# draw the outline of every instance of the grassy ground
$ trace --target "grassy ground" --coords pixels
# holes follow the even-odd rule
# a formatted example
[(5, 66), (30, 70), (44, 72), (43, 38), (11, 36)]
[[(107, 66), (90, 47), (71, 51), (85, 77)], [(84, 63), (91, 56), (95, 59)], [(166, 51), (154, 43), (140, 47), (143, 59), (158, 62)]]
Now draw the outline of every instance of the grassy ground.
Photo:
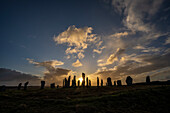
[(28, 88), (27, 92), (23, 90), (19, 91), (15, 89), (10, 89), (4, 92), (0, 92), (0, 113), (4, 113), (8, 112), (15, 113), (35, 113), (33, 112), (42, 113), (46, 113), (71, 112), (86, 113), (99, 112), (128, 113), (170, 113), (170, 86), (151, 86), (147, 85), (143, 86), (138, 85), (134, 86), (130, 86), (112, 87), (106, 87), (74, 88), (67, 88), (51, 89), (47, 88), (43, 90), (36, 89), (32, 88)]

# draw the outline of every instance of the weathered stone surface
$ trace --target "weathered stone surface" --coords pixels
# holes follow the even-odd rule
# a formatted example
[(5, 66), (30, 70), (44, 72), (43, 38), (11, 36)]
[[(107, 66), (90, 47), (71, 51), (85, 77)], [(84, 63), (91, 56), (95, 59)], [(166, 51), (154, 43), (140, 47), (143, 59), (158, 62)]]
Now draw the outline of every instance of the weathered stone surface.
[(117, 85), (120, 86), (122, 85), (121, 80), (117, 80)]
[(44, 89), (45, 85), (45, 81), (41, 81), (41, 89)]
[(50, 85), (51, 88), (55, 88), (55, 83), (53, 83), (51, 84)]
[(83, 78), (82, 83), (83, 88), (85, 85), (85, 73), (82, 73), (82, 80)]
[(103, 79), (101, 79), (101, 86), (103, 86)]
[(109, 76), (107, 79), (107, 86), (112, 86), (111, 78)]
[(99, 87), (99, 77), (97, 77), (97, 87)]
[(150, 76), (147, 76), (146, 79), (146, 83), (149, 84), (150, 84)]
[(24, 90), (27, 90), (27, 87), (29, 82), (26, 82), (24, 85)]
[(22, 85), (22, 83), (19, 83), (17, 88), (19, 89), (17, 90), (20, 90)]
[(89, 80), (88, 82), (88, 77), (86, 77), (86, 85), (88, 88), (89, 83), (88, 85)]

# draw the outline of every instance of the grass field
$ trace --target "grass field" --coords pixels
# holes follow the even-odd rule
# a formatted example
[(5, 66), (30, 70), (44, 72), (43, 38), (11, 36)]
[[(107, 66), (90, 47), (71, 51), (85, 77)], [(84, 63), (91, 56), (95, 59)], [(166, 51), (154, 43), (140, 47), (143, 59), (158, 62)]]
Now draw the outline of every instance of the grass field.
[(53, 89), (47, 88), (43, 90), (35, 88), (30, 88), (26, 91), (22, 90), (19, 91), (15, 89), (9, 89), (4, 92), (0, 92), (0, 113), (22, 113), (56, 113), (63, 112), (68, 113), (66, 112), (72, 113), (76, 112), (81, 113), (103, 112), (124, 113), (170, 113), (170, 86), (151, 85), (135, 85), (133, 86), (108, 87), (99, 87), (81, 88), (83, 87), (77, 88), (63, 88)]

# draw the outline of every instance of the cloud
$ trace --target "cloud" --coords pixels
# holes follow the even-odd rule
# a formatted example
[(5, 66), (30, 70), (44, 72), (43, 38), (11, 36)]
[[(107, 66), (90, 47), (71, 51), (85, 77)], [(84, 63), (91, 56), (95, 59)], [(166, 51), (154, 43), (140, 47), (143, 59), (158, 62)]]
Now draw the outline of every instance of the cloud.
[(112, 4), (114, 7), (115, 11), (119, 13), (124, 15), (125, 17), (123, 21), (123, 22), (125, 26), (133, 31), (137, 31), (148, 32), (152, 30), (153, 30), (153, 26), (151, 26), (151, 23), (147, 23), (143, 21), (145, 20), (149, 20), (154, 14), (156, 14), (160, 7), (163, 1), (164, 0), (148, 0), (136, 1), (130, 0), (126, 1), (118, 0), (112, 0)]
[(104, 46), (100, 48), (98, 46), (98, 49), (93, 49), (93, 52), (100, 54), (103, 52), (101, 51), (107, 47), (105, 46)]
[(56, 37), (55, 35), (54, 37), (54, 41), (58, 44), (63, 44), (65, 43), (69, 46), (68, 47), (65, 52), (67, 53), (65, 54), (77, 54), (77, 57), (80, 58), (84, 58), (84, 54), (83, 53), (86, 48), (87, 50), (88, 45), (95, 42), (96, 38), (97, 38), (95, 34), (92, 34), (92, 32), (93, 28), (91, 27), (77, 28), (73, 25), (74, 26), (67, 27), (69, 28), (65, 31), (61, 33)]
[(82, 64), (79, 60), (78, 58), (77, 61), (72, 64), (72, 66), (77, 67), (83, 66), (82, 65)]
[(165, 42), (165, 45), (170, 44), (170, 37), (168, 37)]
[(112, 35), (109, 36), (113, 37), (117, 37), (118, 38), (126, 36), (130, 33), (127, 32), (123, 32), (119, 33), (116, 33)]
[(112, 64), (116, 61), (118, 61), (118, 57), (123, 53), (124, 53), (125, 49), (117, 48), (116, 52), (110, 55), (106, 62), (104, 63), (99, 63), (98, 66), (104, 66)]
[(29, 81), (29, 84), (34, 85), (38, 85), (40, 82), (41, 78), (37, 76), (29, 74), (24, 73), (14, 70), (2, 68), (0, 68), (0, 84), (3, 85), (15, 85), (15, 86), (19, 84), (19, 83), (23, 83), (27, 81)]
[(41, 66), (46, 68), (46, 71), (44, 73), (45, 76), (43, 78), (47, 83), (48, 84), (52, 83), (56, 83), (61, 85), (62, 83), (61, 79), (62, 81), (64, 78), (65, 77), (69, 75), (70, 75), (70, 74), (72, 71), (68, 69), (65, 69), (57, 67), (55, 66), (63, 65), (64, 63), (60, 61), (56, 60), (53, 60), (41, 62), (36, 62), (32, 59), (26, 59), (30, 62), (29, 63), (36, 65), (34, 66)]

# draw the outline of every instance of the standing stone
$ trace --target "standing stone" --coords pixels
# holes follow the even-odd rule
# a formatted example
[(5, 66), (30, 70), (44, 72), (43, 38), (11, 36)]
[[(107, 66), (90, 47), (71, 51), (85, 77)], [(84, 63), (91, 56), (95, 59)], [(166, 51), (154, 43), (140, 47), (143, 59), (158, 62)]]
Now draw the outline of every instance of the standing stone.
[(78, 80), (78, 88), (80, 85), (80, 80)]
[(76, 87), (76, 76), (74, 76), (74, 87)]
[(89, 88), (91, 85), (91, 80), (89, 80)]
[(65, 79), (63, 79), (63, 87), (65, 87)]
[(119, 86), (123, 85), (121, 83), (121, 80), (117, 80), (117, 85)]
[(97, 77), (97, 87), (99, 87), (99, 77)]
[(86, 85), (88, 88), (88, 77), (86, 77)]
[(114, 86), (116, 86), (116, 81), (114, 81)]
[(85, 85), (85, 73), (82, 73), (82, 79), (83, 77), (82, 83), (83, 88)]
[(51, 88), (55, 88), (55, 83), (53, 83), (51, 84), (50, 85)]
[(111, 78), (109, 76), (107, 79), (107, 86), (112, 86)]
[(150, 84), (150, 76), (147, 76), (146, 79), (146, 83), (149, 84)]
[(24, 90), (27, 90), (27, 87), (29, 82), (27, 81), (24, 85)]
[(57, 85), (57, 88), (59, 88), (59, 85)]
[(70, 87), (70, 80), (71, 76), (69, 76), (68, 79), (68, 86), (66, 87)]
[(17, 88), (19, 89), (17, 90), (20, 90), (22, 85), (22, 83), (19, 83)]
[(103, 86), (103, 79), (101, 79), (101, 86)]
[(126, 82), (128, 86), (132, 85), (133, 80), (129, 75), (126, 79)]
[(41, 89), (44, 89), (45, 85), (45, 81), (41, 81)]

